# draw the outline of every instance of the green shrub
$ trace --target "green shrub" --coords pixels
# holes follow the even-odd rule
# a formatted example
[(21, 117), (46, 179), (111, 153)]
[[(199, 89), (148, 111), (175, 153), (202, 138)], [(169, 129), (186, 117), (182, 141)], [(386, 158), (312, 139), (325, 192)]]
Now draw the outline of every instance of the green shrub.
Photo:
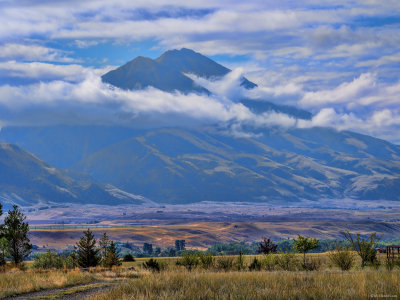
[(284, 253), (283, 253), (276, 255), (276, 264), (279, 268), (283, 270), (292, 271), (297, 270), (299, 263), (297, 258), (294, 252), (286, 252)]
[(217, 268), (226, 271), (228, 271), (232, 269), (234, 265), (234, 257), (228, 256), (221, 256), (217, 258), (216, 262)]
[(260, 271), (262, 266), (261, 261), (256, 258), (258, 257), (254, 257), (253, 261), (252, 262), (249, 266), (249, 270), (252, 271)]
[(123, 260), (125, 262), (134, 262), (135, 260), (135, 259), (132, 254), (128, 253), (129, 254), (124, 255)]
[(200, 256), (198, 253), (191, 251), (185, 251), (182, 256), (179, 262), (179, 265), (185, 266), (189, 271), (196, 267), (200, 264)]
[(277, 264), (276, 257), (275, 255), (271, 254), (266, 254), (261, 261), (262, 267), (269, 271), (271, 271), (275, 269)]
[(332, 265), (337, 267), (344, 271), (350, 270), (353, 266), (354, 265), (355, 257), (354, 253), (352, 252), (350, 248), (342, 246), (343, 245), (338, 245), (335, 250), (329, 253), (328, 257)]
[(64, 259), (60, 256), (50, 251), (47, 252), (42, 254), (39, 254), (35, 255), (34, 263), (33, 264), (33, 268), (52, 269), (62, 269), (64, 266)]
[(209, 269), (213, 267), (215, 262), (215, 260), (213, 256), (212, 256), (210, 252), (205, 252), (207, 253), (201, 253), (199, 257), (200, 261), (201, 267), (205, 269)]

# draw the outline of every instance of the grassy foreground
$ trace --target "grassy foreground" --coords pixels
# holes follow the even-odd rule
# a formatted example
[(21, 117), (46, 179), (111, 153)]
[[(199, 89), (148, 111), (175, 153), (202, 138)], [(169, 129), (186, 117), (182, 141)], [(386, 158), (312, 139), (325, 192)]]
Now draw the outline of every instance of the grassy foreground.
[(198, 270), (191, 272), (182, 270), (166, 271), (158, 273), (144, 273), (137, 279), (124, 283), (104, 294), (93, 296), (90, 300), (123, 299), (362, 299), (375, 298), (398, 299), (400, 295), (400, 270), (389, 272), (382, 270), (361, 270), (345, 272), (331, 270), (307, 272), (303, 271), (293, 272), (288, 271), (228, 272), (209, 272)]
[(95, 275), (87, 272), (84, 273), (77, 270), (66, 272), (59, 271), (43, 272), (39, 272), (36, 270), (30, 270), (26, 272), (12, 272), (0, 273), (0, 298), (36, 291), (48, 289), (59, 288), (92, 282), (97, 279)]
[[(0, 298), (41, 290), (49, 290), (47, 295), (76, 294), (84, 297), (85, 290), (94, 288), (95, 292), (90, 294), (92, 300), (107, 299), (243, 299), (373, 299), (377, 298), (392, 299), (400, 299), (400, 266), (396, 266), (391, 272), (384, 265), (384, 254), (378, 257), (382, 264), (375, 266), (371, 266), (361, 269), (359, 258), (355, 257), (355, 264), (350, 271), (341, 271), (336, 267), (330, 265), (327, 253), (308, 254), (309, 261), (319, 261), (319, 267), (313, 271), (304, 271), (300, 264), (302, 256), (298, 255), (293, 256), (290, 271), (286, 270), (283, 265), (276, 263), (278, 258), (283, 256), (279, 254), (269, 257), (274, 259), (275, 263), (271, 265), (271, 260), (266, 260), (266, 256), (258, 255), (243, 256), (243, 265), (238, 272), (238, 256), (213, 257), (213, 264), (206, 268), (200, 264), (190, 270), (180, 263), (184, 258), (162, 258), (156, 259), (161, 265), (160, 272), (146, 268), (143, 263), (149, 258), (139, 258), (134, 262), (124, 262), (121, 267), (114, 267), (110, 270), (99, 268), (86, 272), (77, 269), (69, 271), (30, 269), (26, 271), (8, 270), (4, 273), (0, 273)], [(256, 257), (262, 263), (258, 269), (251, 268), (252, 263)], [(229, 268), (225, 268), (222, 262), (233, 261)], [(59, 291), (63, 287), (68, 287), (68, 291)], [(105, 284), (109, 284), (109, 288), (102, 288)], [(104, 285), (95, 286), (96, 282)], [(80, 286), (82, 284), (91, 286)]]

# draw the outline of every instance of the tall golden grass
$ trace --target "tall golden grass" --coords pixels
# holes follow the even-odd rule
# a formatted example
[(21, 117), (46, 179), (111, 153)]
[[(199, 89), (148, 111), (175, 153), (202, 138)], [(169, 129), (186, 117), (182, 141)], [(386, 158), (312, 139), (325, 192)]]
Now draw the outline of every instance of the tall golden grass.
[(331, 270), (308, 272), (268, 271), (250, 272), (207, 272), (199, 270), (191, 272), (181, 269), (156, 273), (143, 273), (141, 277), (122, 284), (106, 293), (92, 297), (91, 300), (122, 299), (247, 299), (365, 299), (374, 297), (396, 299), (400, 296), (400, 270), (387, 272), (382, 269), (378, 271), (370, 269), (345, 272)]
[[(189, 272), (182, 264), (177, 265), (178, 257), (157, 259), (166, 267), (160, 272), (152, 272), (143, 268), (143, 262), (149, 259), (144, 258), (138, 259), (132, 263), (126, 263), (121, 267), (115, 267), (111, 270), (105, 270), (98, 268), (89, 272), (84, 272), (77, 270), (63, 272), (54, 270), (48, 272), (32, 269), (26, 271), (10, 270), (5, 273), (0, 273), (0, 298), (39, 290), (59, 288), (89, 283), (97, 279), (116, 282), (117, 286), (108, 292), (92, 297), (92, 299), (289, 299), (350, 299), (383, 298), (396, 299), (400, 297), (400, 267), (389, 272), (383, 265), (361, 269), (357, 258), (356, 265), (352, 270), (343, 272), (329, 264), (329, 254), (309, 254), (307, 258), (321, 261), (321, 267), (316, 271), (303, 271), (298, 267), (291, 271), (284, 271), (279, 265), (269, 269), (264, 263), (260, 271), (254, 270), (249, 272), (249, 267), (254, 258), (261, 260), (267, 257), (260, 255), (249, 255), (244, 257), (244, 267), (239, 271), (235, 266), (225, 272), (220, 269), (218, 262), (219, 257), (214, 257), (215, 261), (213, 267), (206, 269), (199, 265)], [(380, 255), (379, 259), (383, 263), (384, 256)], [(225, 258), (237, 259), (236, 255)]]

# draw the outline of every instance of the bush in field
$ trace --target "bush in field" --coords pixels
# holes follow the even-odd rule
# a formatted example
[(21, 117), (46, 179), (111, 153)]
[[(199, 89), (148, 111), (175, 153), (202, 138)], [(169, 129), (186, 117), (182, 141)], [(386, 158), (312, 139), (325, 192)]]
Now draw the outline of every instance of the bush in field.
[(339, 268), (343, 271), (345, 271), (349, 270), (353, 267), (355, 258), (354, 253), (347, 247), (341, 246), (343, 245), (338, 245), (335, 250), (329, 253), (328, 255), (329, 261), (330, 259), (331, 264)]
[(154, 272), (160, 272), (161, 270), (161, 264), (156, 260), (152, 258), (149, 259), (149, 260), (143, 263), (143, 267), (148, 270), (150, 270)]
[(262, 266), (261, 261), (256, 258), (258, 257), (254, 257), (253, 261), (252, 262), (249, 266), (249, 270), (252, 271), (260, 271)]
[(287, 252), (276, 255), (276, 264), (280, 269), (289, 271), (293, 271), (297, 269), (299, 264), (298, 260), (294, 252)]
[(205, 269), (209, 269), (213, 267), (215, 262), (215, 260), (213, 256), (212, 256), (210, 252), (205, 252), (207, 253), (202, 253), (199, 255), (200, 263), (201, 267)]
[(217, 258), (216, 261), (217, 268), (226, 271), (228, 271), (232, 269), (234, 265), (234, 257), (228, 256), (221, 256)]
[(375, 232), (366, 238), (362, 238), (358, 232), (354, 238), (351, 233), (347, 232), (344, 235), (347, 240), (352, 246), (353, 250), (357, 252), (361, 259), (361, 267), (364, 268), (368, 264), (372, 264), (370, 265), (376, 264), (377, 258), (376, 248), (377, 242), (381, 239), (377, 236)]
[(50, 251), (48, 251), (48, 252), (40, 254), (35, 255), (34, 263), (33, 264), (33, 268), (52, 269), (62, 269), (64, 266), (64, 260), (61, 256)]
[(262, 267), (269, 271), (271, 271), (275, 269), (277, 264), (276, 257), (275, 255), (271, 254), (266, 254), (261, 261)]
[(304, 263), (304, 261), (301, 265), (302, 269), (306, 271), (315, 271), (320, 270), (322, 265), (322, 261), (318, 258), (311, 258)]
[(123, 260), (125, 262), (134, 262), (135, 260), (135, 259), (132, 254), (127, 253), (129, 254), (124, 255)]
[(191, 251), (184, 251), (182, 256), (179, 262), (180, 265), (184, 266), (190, 271), (194, 268), (198, 266), (200, 263), (200, 256), (198, 253)]

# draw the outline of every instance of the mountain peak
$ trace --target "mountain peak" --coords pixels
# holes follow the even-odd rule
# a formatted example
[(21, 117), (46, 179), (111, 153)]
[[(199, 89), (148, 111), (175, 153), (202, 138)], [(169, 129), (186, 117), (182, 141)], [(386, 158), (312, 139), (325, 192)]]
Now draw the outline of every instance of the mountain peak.
[[(217, 63), (211, 59), (199, 53), (187, 48), (180, 49), (168, 50), (155, 60), (140, 56), (132, 60), (120, 67), (102, 76), (103, 81), (123, 89), (141, 89), (152, 86), (158, 89), (170, 92), (175, 90), (186, 93), (191, 92), (210, 93), (207, 89), (200, 87), (191, 79), (184, 74), (188, 73), (207, 78), (224, 76), (231, 71), (231, 70)], [(243, 77), (242, 85), (248, 88), (257, 86)]]

